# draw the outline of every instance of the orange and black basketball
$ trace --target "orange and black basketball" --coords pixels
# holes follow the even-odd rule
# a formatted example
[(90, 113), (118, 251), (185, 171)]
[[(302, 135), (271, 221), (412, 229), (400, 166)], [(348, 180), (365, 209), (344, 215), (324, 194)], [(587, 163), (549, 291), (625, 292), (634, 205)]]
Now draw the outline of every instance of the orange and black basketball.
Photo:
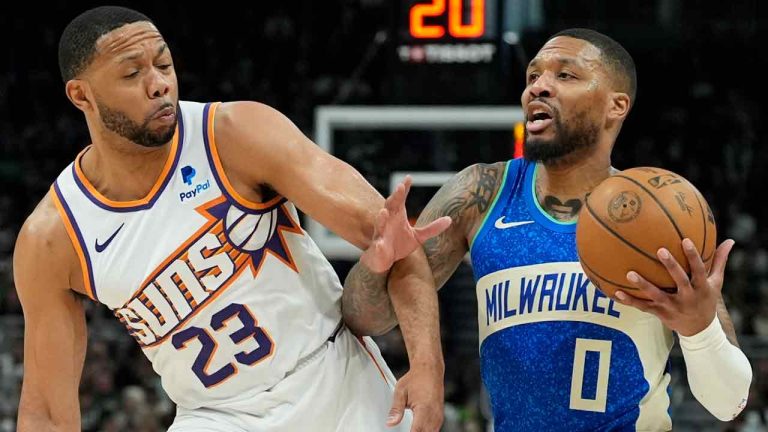
[(710, 208), (701, 193), (685, 178), (668, 170), (652, 167), (639, 167), (625, 170), (605, 180), (587, 196), (586, 202), (580, 213), (576, 234), (577, 249), (583, 270), (595, 286), (610, 297), (618, 289), (637, 297), (646, 297), (626, 280), (626, 273), (633, 270), (655, 285), (669, 292), (676, 292), (676, 285), (656, 254), (661, 247), (667, 248), (685, 270), (690, 273), (688, 262), (684, 254), (681, 243), (684, 238), (690, 238), (701, 255), (707, 270), (711, 265), (716, 246), (716, 224)]

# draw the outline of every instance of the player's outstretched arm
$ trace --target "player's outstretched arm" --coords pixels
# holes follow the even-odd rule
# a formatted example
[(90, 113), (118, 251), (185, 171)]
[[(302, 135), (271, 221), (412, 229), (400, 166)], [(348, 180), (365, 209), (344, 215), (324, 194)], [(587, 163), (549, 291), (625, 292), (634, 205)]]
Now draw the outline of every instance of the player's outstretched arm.
[[(217, 144), (224, 168), (231, 179), (250, 187), (267, 185), (296, 204), (298, 208), (341, 237), (366, 251), (372, 243), (376, 216), (385, 205), (385, 200), (353, 167), (329, 154), (310, 141), (290, 120), (272, 108), (254, 102), (236, 102), (222, 105), (216, 115), (214, 125)], [(404, 268), (398, 275), (390, 278), (390, 297), (398, 316), (411, 361), (411, 375), (415, 387), (427, 389), (442, 389), (443, 377), (436, 294), (427, 263), (416, 244), (410, 250), (404, 249), (407, 256), (399, 256), (396, 251), (389, 259), (395, 263), (393, 269)], [(414, 395), (414, 430), (437, 430), (442, 422), (443, 391), (430, 391)], [(392, 307), (385, 291), (379, 299), (387, 304), (381, 310), (390, 315)], [(362, 318), (378, 322), (379, 316), (371, 314)], [(367, 261), (369, 265), (379, 266), (381, 262), (375, 259)], [(429, 364), (429, 367), (415, 368), (416, 364)], [(378, 277), (372, 273), (377, 269), (370, 269), (370, 277)], [(393, 264), (385, 264), (381, 267), (387, 269)], [(430, 311), (424, 315), (418, 311)]]
[[(467, 240), (476, 229), (497, 192), (504, 169), (504, 163), (490, 165), (476, 165), (466, 169), (448, 181), (428, 204), (417, 223), (416, 231), (423, 234), (419, 240), (427, 251), (437, 287), (442, 286), (455, 270), (468, 250)], [(393, 268), (388, 281), (386, 273), (380, 274), (371, 271), (362, 258), (347, 276), (343, 298), (345, 318), (347, 322), (371, 323), (363, 317), (376, 310), (375, 329), (387, 329), (395, 325), (395, 314), (386, 308), (391, 307), (386, 300), (388, 287), (390, 294), (396, 289), (394, 281), (408, 276), (408, 268), (404, 265)], [(381, 248), (372, 247), (368, 249), (374, 257), (369, 261), (376, 261), (377, 249), (397, 248), (398, 241), (408, 236), (402, 233), (410, 228), (406, 218), (404, 205), (409, 183), (407, 178), (405, 184), (400, 186), (387, 200), (386, 208), (377, 219), (373, 243)], [(413, 405), (414, 393), (430, 390), (411, 382), (411, 377), (409, 373), (398, 382), (389, 424), (397, 424), (402, 418), (404, 409)], [(417, 321), (428, 316), (430, 320), (438, 318), (426, 313), (434, 309), (430, 307), (422, 313), (408, 318)], [(392, 302), (408, 300), (407, 296), (392, 296)], [(418, 312), (418, 308), (408, 308), (406, 313)], [(405, 319), (398, 310), (397, 317), (402, 323)], [(449, 227), (444, 226), (448, 219), (452, 221)], [(406, 339), (409, 353), (413, 350)]]
[[(468, 239), (474, 235), (498, 191), (504, 174), (505, 162), (495, 164), (477, 164), (466, 168), (444, 184), (424, 209), (417, 222), (417, 229), (430, 226), (441, 219), (448, 217), (452, 220), (451, 225), (439, 235), (426, 237), (424, 248), (435, 283), (438, 289), (448, 280), (468, 251)], [(378, 332), (388, 330), (396, 325), (396, 318), (386, 293), (387, 273), (378, 273), (367, 268), (364, 262), (355, 265), (349, 273), (345, 282), (344, 302), (345, 318), (348, 322), (360, 322), (362, 331)], [(392, 270), (389, 281), (399, 276), (408, 267), (400, 266)], [(378, 318), (374, 320), (365, 317), (373, 313)]]
[(49, 196), (45, 197), (22, 227), (15, 248), (13, 262), (15, 284), (23, 308), (25, 328), (24, 335), (24, 373), (22, 390), (18, 413), (18, 432), (57, 431), (81, 431), (78, 389), (85, 356), (86, 340), (86, 325), (82, 304), (76, 293), (70, 289), (71, 264), (75, 253), (63, 225)]

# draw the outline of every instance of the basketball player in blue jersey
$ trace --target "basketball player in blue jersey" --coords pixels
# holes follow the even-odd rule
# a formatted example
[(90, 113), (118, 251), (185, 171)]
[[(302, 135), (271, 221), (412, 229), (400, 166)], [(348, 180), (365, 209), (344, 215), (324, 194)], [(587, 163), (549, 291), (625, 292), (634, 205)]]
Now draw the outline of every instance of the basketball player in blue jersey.
[[(24, 381), (19, 409), (18, 431), (80, 431), (78, 388), (86, 349), (86, 323), (80, 296), (86, 296), (109, 307), (136, 340), (162, 379), (163, 388), (178, 406), (172, 431), (385, 431), (396, 381), (370, 338), (354, 336), (342, 323), (341, 285), (332, 268), (299, 224), (297, 207), (364, 251), (356, 274), (382, 278), (394, 264), (389, 293), (375, 299), (395, 307), (408, 349), (412, 369), (396, 386), (413, 412), (413, 422), (401, 422), (394, 430), (437, 431), (442, 421), (443, 377), (435, 289), (420, 243), (448, 228), (448, 217), (422, 230), (410, 227), (404, 209), (407, 181), (386, 202), (352, 167), (323, 152), (276, 110), (254, 102), (200, 103), (178, 100), (177, 79), (169, 47), (149, 18), (135, 11), (117, 7), (97, 7), (78, 16), (64, 30), (59, 47), (59, 61), (68, 99), (84, 114), (92, 142), (59, 176), (19, 233), (14, 255), (15, 280), (25, 317)], [(357, 335), (386, 332), (394, 323), (379, 327), (374, 322)], [(355, 331), (368, 321), (357, 316), (350, 324)]]
[[(752, 376), (750, 364), (738, 345), (721, 293), (724, 268), (734, 242), (727, 240), (717, 248), (711, 270), (707, 275), (700, 256), (689, 239), (681, 241), (693, 273), (689, 277), (664, 248), (657, 255), (677, 283), (678, 293), (669, 295), (631, 271), (627, 283), (643, 291), (651, 300), (640, 300), (618, 291), (615, 298), (608, 298), (586, 278), (577, 259), (574, 224), (588, 192), (617, 171), (610, 164), (611, 151), (636, 95), (635, 63), (625, 49), (609, 37), (587, 29), (571, 29), (552, 36), (527, 67), (527, 85), (520, 99), (527, 119), (524, 159), (468, 167), (440, 188), (421, 215), (417, 224), (425, 225), (447, 215), (454, 220), (449, 230), (424, 245), (438, 287), (443, 285), (469, 251), (476, 281), (482, 377), (491, 399), (496, 432), (521, 431), (670, 431), (669, 356), (675, 331), (679, 336), (692, 393), (715, 417), (726, 422), (738, 415), (745, 405)], [(365, 292), (376, 292), (376, 281), (368, 280), (352, 284), (355, 274), (351, 274), (344, 295), (363, 303)], [(378, 312), (386, 320), (387, 310)]]

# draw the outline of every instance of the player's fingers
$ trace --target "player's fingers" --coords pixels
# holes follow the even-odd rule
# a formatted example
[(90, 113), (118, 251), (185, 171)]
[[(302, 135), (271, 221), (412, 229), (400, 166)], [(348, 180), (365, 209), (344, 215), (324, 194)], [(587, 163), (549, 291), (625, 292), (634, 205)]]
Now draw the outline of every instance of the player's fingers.
[(409, 193), (412, 183), (412, 178), (410, 175), (406, 175), (406, 176), (403, 182), (404, 189), (403, 194), (403, 200), (405, 201), (406, 198)]
[(668, 272), (677, 286), (678, 293), (688, 294), (688, 290), (692, 289), (689, 277), (683, 268), (666, 248), (660, 248), (657, 252), (657, 256)]
[(631, 271), (627, 273), (627, 279), (632, 285), (640, 290), (648, 297), (650, 302), (660, 305), (665, 304), (668, 300), (668, 295), (656, 286), (644, 278), (636, 272)]
[(385, 229), (389, 215), (389, 211), (385, 208), (381, 208), (377, 214), (375, 220), (374, 228), (375, 230), (374, 235), (374, 239), (380, 237), (383, 233)]
[(388, 416), (387, 424), (390, 428), (400, 423), (403, 417), (406, 404), (406, 395), (402, 380), (396, 384), (394, 394), (393, 403)]
[(632, 296), (620, 290), (616, 291), (614, 295), (617, 300), (622, 304), (633, 307), (645, 312), (651, 313), (655, 309), (651, 301), (638, 298)]
[(386, 199), (385, 204), (385, 208), (393, 213), (397, 211), (400, 207), (404, 205), (404, 185), (400, 182), (390, 196)]
[(414, 231), (417, 241), (422, 244), (427, 240), (441, 234), (450, 227), (452, 220), (449, 216), (444, 216), (423, 227), (415, 228)]
[(714, 257), (712, 266), (710, 271), (710, 275), (717, 275), (722, 277), (724, 273), (728, 257), (732, 249), (735, 244), (734, 240), (728, 239), (723, 242), (717, 249)]
[(682, 241), (682, 246), (691, 270), (691, 281), (694, 287), (703, 287), (706, 282), (708, 275), (700, 254), (697, 250), (693, 242), (688, 238), (687, 238)]

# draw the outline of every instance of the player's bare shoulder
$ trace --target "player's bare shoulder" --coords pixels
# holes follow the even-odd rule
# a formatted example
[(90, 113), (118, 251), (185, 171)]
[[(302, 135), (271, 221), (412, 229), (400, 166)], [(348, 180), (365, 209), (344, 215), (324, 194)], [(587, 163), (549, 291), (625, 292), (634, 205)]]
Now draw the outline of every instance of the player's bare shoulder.
[(437, 192), (420, 215), (417, 225), (423, 226), (443, 216), (450, 216), (452, 220), (451, 227), (440, 235), (428, 240), (424, 244), (424, 249), (430, 264), (437, 286), (441, 287), (455, 270), (468, 250), (470, 241), (481, 224), (484, 216), (489, 210), (503, 182), (504, 174), (507, 162), (499, 162), (491, 164), (477, 164), (469, 166), (454, 176)]
[[(296, 148), (295, 144), (306, 139), (299, 129), (284, 114), (269, 106), (258, 102), (248, 101), (236, 101), (219, 104), (216, 108), (214, 125), (216, 145), (227, 174), (247, 184), (269, 184), (271, 179), (278, 175), (285, 175), (281, 170), (292, 165), (280, 162), (293, 159), (292, 149)], [(254, 161), (259, 161), (258, 169), (254, 169)]]
[(82, 278), (77, 270), (79, 265), (76, 253), (57, 209), (51, 192), (49, 191), (38, 204), (31, 214), (26, 219), (17, 238), (13, 257), (15, 277), (23, 279), (40, 272), (52, 275), (62, 282), (62, 287), (69, 288), (82, 292), (83, 288)]
[(453, 220), (452, 229), (460, 231), (467, 239), (471, 238), (489, 209), (502, 183), (507, 162), (503, 161), (490, 164), (484, 164), (480, 163), (469, 166), (457, 174), (444, 185), (432, 199), (420, 217), (420, 222), (428, 222), (443, 216), (450, 216)]

